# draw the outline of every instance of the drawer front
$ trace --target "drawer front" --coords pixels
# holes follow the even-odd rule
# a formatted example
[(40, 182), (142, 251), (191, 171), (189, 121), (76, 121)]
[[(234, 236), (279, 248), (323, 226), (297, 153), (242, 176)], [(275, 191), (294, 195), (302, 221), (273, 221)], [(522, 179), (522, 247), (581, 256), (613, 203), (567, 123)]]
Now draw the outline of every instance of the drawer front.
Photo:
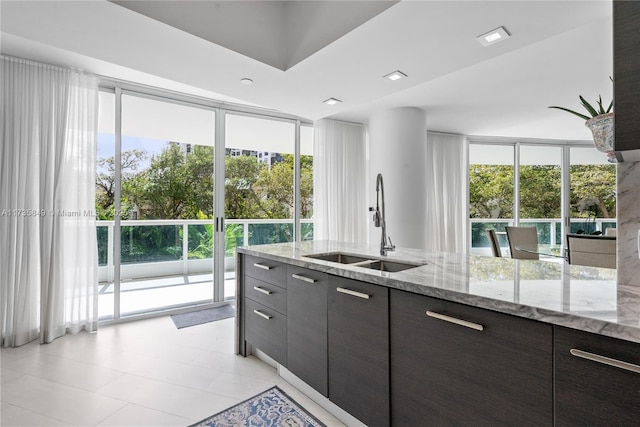
[(388, 288), (339, 277), (331, 276), (328, 292), (328, 321), (329, 399), (370, 427), (390, 426), (389, 355), (389, 307)]
[(327, 373), (328, 365), (327, 356), (327, 274), (289, 265), (288, 272), (287, 302), (288, 318), (287, 334), (288, 343), (287, 368), (297, 376), (326, 397), (328, 392)]
[(541, 426), (553, 424), (553, 382), (552, 325), (397, 290), (390, 291), (392, 413), (392, 425), (414, 425), (417, 420), (428, 419), (435, 425), (532, 425)]
[(640, 344), (558, 326), (554, 326), (555, 386), (555, 417), (557, 426), (626, 426), (637, 425), (640, 418), (640, 373), (634, 371), (640, 366)]
[(244, 313), (245, 327), (245, 340), (253, 345), (268, 355), (279, 363), (286, 366), (287, 358), (286, 338), (287, 334), (287, 318), (282, 314), (270, 308), (249, 299), (245, 297), (244, 301), (245, 309)]
[(286, 275), (287, 265), (276, 261), (248, 255), (245, 255), (244, 260), (244, 271), (245, 275), (249, 276), (262, 281), (278, 286), (282, 288), (286, 288)]
[(266, 282), (261, 281), (249, 276), (245, 276), (244, 285), (244, 293), (245, 297), (277, 311), (282, 314), (286, 314), (287, 291), (282, 288)]

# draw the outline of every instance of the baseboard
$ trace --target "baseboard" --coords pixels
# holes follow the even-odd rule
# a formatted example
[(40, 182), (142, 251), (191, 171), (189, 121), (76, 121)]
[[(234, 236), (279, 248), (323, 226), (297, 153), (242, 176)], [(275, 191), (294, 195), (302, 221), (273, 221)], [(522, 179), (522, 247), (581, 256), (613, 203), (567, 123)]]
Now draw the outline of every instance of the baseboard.
[(284, 367), (278, 364), (278, 373), (281, 377), (303, 393), (308, 397), (346, 425), (350, 427), (368, 427), (357, 419), (336, 405), (327, 398), (318, 392)]

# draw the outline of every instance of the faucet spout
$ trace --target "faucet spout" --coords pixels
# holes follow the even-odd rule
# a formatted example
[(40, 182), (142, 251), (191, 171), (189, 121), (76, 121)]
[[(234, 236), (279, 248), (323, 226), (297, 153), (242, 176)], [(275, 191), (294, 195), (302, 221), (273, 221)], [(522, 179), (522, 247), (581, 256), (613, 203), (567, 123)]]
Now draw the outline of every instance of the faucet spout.
[[(387, 236), (386, 231), (385, 201), (384, 196), (384, 191), (383, 178), (381, 173), (378, 173), (376, 181), (376, 208), (373, 219), (376, 227), (382, 227), (381, 237), (380, 254), (385, 257), (388, 251), (394, 251), (395, 247), (392, 243), (391, 239)], [(382, 201), (381, 203), (382, 209), (380, 212), (380, 195)]]

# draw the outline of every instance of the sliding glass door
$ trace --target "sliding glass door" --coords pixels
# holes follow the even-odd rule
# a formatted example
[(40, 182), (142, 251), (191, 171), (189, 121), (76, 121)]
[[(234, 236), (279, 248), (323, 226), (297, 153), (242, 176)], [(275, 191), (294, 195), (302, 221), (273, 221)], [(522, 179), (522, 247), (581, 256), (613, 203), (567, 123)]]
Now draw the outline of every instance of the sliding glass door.
[(226, 114), (225, 123), (225, 163), (224, 194), (225, 216), (225, 282), (224, 295), (225, 299), (235, 297), (235, 250), (236, 246), (289, 242), (294, 240), (295, 193), (294, 188), (296, 122), (257, 117), (252, 115)]
[(235, 297), (235, 256), (237, 246), (284, 242), (313, 239), (313, 127), (296, 119), (230, 110), (185, 97), (174, 97), (161, 93), (113, 88), (101, 92), (96, 181), (96, 199), (100, 286), (99, 312), (102, 321), (193, 306), (213, 304)]

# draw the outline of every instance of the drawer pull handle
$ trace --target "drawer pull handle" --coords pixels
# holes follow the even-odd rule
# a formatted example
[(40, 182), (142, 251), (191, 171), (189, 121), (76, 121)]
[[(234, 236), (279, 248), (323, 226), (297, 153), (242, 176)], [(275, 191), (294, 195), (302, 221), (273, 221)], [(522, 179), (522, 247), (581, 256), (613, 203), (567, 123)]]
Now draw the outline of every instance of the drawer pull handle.
[(452, 317), (438, 313), (430, 311), (426, 311), (426, 315), (433, 318), (445, 321), (459, 325), (479, 331), (483, 331), (484, 327), (482, 325), (470, 322)]
[(262, 264), (258, 263), (254, 263), (253, 266), (258, 268), (266, 270), (270, 270), (271, 268), (272, 267)]
[(638, 373), (640, 373), (640, 366), (638, 365), (614, 359), (580, 350), (576, 349), (571, 349), (570, 353), (574, 356), (585, 359), (622, 369)]
[(341, 293), (347, 294), (353, 296), (364, 299), (370, 299), (371, 295), (340, 287), (339, 286), (336, 290)]
[(268, 315), (261, 312), (262, 311), (256, 310), (254, 308), (253, 312), (258, 315), (262, 317), (267, 320), (273, 319), (272, 318), (273, 316)]
[(316, 280), (311, 278), (296, 274), (292, 274), (292, 277), (296, 279), (304, 281), (310, 283), (315, 283), (316, 281)]
[(258, 286), (254, 286), (253, 289), (257, 291), (266, 295), (268, 295), (272, 294), (272, 291), (270, 291)]

